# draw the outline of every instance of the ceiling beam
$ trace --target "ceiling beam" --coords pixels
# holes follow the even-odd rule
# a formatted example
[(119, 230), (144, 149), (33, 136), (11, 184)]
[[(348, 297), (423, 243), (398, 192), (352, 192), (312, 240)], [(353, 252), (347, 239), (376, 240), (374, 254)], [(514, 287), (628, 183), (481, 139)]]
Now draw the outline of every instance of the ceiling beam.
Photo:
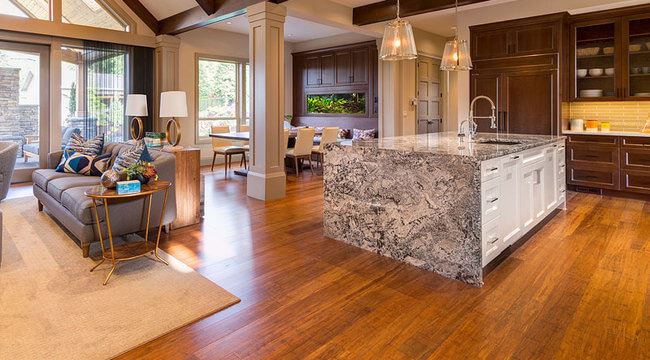
[(159, 23), (158, 21), (139, 0), (122, 0), (156, 35), (159, 31)]
[[(396, 0), (386, 0), (353, 8), (353, 24), (358, 26), (371, 24), (391, 20), (396, 17)], [(400, 0), (400, 16), (405, 17), (448, 9), (455, 7), (455, 0)], [(482, 2), (489, 0), (458, 0), (458, 7)]]
[(220, 3), (224, 1), (212, 0), (196, 0), (196, 1), (200, 7), (204, 10), (207, 15), (211, 15), (215, 13), (221, 4), (217, 4), (218, 1)]
[[(247, 7), (267, 0), (218, 0), (220, 4), (214, 13), (209, 15), (199, 6), (187, 10), (159, 21), (159, 34), (175, 35), (222, 21), (226, 20), (233, 17), (245, 14)], [(268, 2), (277, 3), (281, 3), (287, 0), (271, 0)]]

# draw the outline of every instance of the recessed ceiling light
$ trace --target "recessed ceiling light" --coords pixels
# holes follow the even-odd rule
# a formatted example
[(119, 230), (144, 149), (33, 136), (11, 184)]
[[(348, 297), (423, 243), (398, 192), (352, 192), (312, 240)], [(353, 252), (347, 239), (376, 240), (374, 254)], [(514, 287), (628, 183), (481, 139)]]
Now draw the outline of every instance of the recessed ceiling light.
[(231, 21), (227, 21), (226, 24), (228, 25), (232, 25), (232, 22)]
[(292, 34), (288, 34), (288, 37), (292, 37), (295, 35)]

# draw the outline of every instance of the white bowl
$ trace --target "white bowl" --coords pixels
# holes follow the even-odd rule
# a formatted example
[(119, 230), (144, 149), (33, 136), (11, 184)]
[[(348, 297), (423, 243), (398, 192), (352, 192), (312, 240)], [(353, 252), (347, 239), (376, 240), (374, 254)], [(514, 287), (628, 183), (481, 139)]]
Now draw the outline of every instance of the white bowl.
[(592, 68), (594, 69), (589, 69), (588, 74), (593, 77), (597, 77), (602, 76), (604, 72), (602, 68)]
[(579, 78), (583, 78), (587, 76), (588, 70), (586, 69), (578, 69), (577, 72), (577, 77)]
[(605, 75), (609, 76), (613, 76), (615, 73), (615, 69), (613, 68), (606, 68), (604, 72), (605, 72)]
[(603, 95), (603, 90), (599, 89), (588, 89), (584, 90), (580, 90), (579, 93), (579, 97), (583, 98), (587, 98), (602, 97)]

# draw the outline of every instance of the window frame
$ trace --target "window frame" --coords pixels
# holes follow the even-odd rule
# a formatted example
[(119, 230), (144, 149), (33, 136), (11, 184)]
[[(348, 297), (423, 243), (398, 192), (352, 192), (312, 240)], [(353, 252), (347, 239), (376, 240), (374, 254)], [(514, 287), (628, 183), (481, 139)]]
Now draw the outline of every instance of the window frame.
[[(195, 132), (195, 144), (210, 143), (210, 137), (205, 136), (201, 137), (199, 133), (200, 129), (199, 122), (204, 121), (235, 120), (236, 127), (236, 131), (240, 131), (242, 125), (248, 125), (250, 118), (246, 116), (246, 111), (248, 104), (246, 97), (246, 88), (250, 91), (250, 87), (246, 80), (246, 68), (249, 64), (249, 60), (244, 58), (231, 57), (208, 54), (195, 53), (195, 101), (194, 108), (195, 112), (194, 116)], [(199, 65), (200, 61), (210, 61), (232, 63), (236, 65), (237, 78), (236, 83), (236, 94), (235, 117), (203, 118), (199, 116), (200, 112), (199, 79)]]

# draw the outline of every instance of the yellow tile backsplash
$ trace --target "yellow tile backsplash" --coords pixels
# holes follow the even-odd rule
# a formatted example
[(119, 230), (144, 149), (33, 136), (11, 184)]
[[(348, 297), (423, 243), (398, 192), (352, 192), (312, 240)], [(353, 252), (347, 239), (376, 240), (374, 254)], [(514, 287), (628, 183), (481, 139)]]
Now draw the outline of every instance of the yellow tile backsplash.
[(650, 102), (643, 102), (639, 101), (627, 102), (584, 102), (562, 103), (562, 118), (567, 120), (567, 114), (569, 119), (573, 119), (578, 118), (586, 120), (591, 120), (606, 121), (611, 122), (611, 131), (640, 131), (643, 127), (645, 123), (650, 117)]

